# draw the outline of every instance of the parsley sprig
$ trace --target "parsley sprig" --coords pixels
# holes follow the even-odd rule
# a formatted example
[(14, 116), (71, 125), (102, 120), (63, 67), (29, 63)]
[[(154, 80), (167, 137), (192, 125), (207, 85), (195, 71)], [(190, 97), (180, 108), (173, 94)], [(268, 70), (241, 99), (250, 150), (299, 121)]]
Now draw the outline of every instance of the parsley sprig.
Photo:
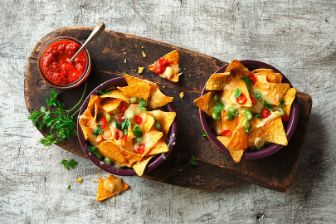
[(50, 96), (46, 99), (47, 107), (43, 106), (37, 111), (33, 111), (28, 117), (36, 127), (37, 126), (39, 130), (45, 129), (49, 130), (48, 134), (39, 141), (45, 146), (49, 146), (53, 144), (56, 144), (69, 138), (72, 136), (76, 135), (76, 125), (74, 120), (74, 116), (78, 111), (81, 103), (85, 94), (87, 85), (85, 84), (84, 90), (79, 100), (72, 108), (67, 110), (62, 102), (58, 100), (58, 93), (54, 90), (50, 91)]
[(66, 160), (63, 159), (63, 160), (59, 163), (63, 165), (65, 169), (70, 170), (70, 169), (74, 169), (78, 166), (78, 162), (75, 160), (74, 159)]

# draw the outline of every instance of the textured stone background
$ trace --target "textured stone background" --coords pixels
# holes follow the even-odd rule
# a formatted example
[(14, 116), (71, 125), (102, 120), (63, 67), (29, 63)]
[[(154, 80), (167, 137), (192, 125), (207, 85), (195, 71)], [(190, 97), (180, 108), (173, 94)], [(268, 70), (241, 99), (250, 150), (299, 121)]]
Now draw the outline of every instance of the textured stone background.
[[(336, 1), (291, 0), (265, 1), (223, 1), (219, 0), (207, 1), (178, 0), (155, 1), (136, 0), (132, 1), (90, 0), (75, 1), (61, 0), (56, 1), (40, 0), (15, 1), (1, 0), (0, 5), (0, 103), (0, 223), (192, 223), (336, 223), (336, 156), (335, 123), (336, 98)], [(281, 193), (269, 190), (253, 185), (248, 185), (243, 188), (230, 188), (215, 192), (206, 192), (182, 188), (154, 182), (135, 177), (125, 179), (133, 188), (121, 196), (100, 204), (95, 201), (96, 173), (103, 173), (86, 160), (65, 152), (55, 147), (45, 148), (37, 142), (41, 136), (28, 120), (23, 95), (24, 65), (27, 57), (37, 40), (47, 33), (59, 27), (70, 25), (92, 26), (98, 21), (105, 21), (109, 29), (152, 38), (208, 54), (228, 61), (234, 58), (243, 59), (258, 59), (272, 64), (286, 74), (297, 88), (313, 95), (313, 108), (309, 130), (305, 145), (305, 153), (295, 185), (289, 193)], [(60, 159), (75, 158), (80, 162), (78, 168), (73, 171), (67, 171), (59, 164)], [(74, 181), (77, 176), (84, 176), (84, 182), (80, 185)], [(73, 185), (71, 192), (66, 188), (69, 184)]]

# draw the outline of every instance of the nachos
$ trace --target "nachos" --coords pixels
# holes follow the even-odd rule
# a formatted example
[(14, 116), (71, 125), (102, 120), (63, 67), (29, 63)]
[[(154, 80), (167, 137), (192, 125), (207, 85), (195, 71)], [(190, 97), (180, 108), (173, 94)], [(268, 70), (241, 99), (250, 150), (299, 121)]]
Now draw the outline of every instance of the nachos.
[(199, 107), (204, 112), (214, 120), (214, 125), (218, 139), (229, 151), (234, 161), (238, 163), (246, 150), (258, 150), (268, 143), (272, 143), (286, 146), (288, 142), (283, 124), (287, 122), (289, 118), (292, 104), (296, 95), (296, 89), (291, 87), (289, 83), (282, 83), (282, 74), (269, 69), (262, 68), (250, 71), (242, 64), (237, 60), (233, 60), (228, 66), (225, 72), (212, 74), (208, 80), (205, 87), (208, 92), (200, 97), (194, 100), (195, 105)]
[(161, 107), (173, 101), (173, 97), (170, 97), (163, 94), (155, 83), (128, 75), (123, 75), (128, 85), (126, 86), (119, 86), (100, 95), (96, 94), (91, 95), (87, 108), (79, 119), (79, 123), (84, 135), (85, 140), (90, 141), (89, 151), (105, 163), (112, 164), (117, 167), (126, 167), (133, 168), (137, 175), (142, 176), (147, 165), (152, 158), (156, 155), (168, 152), (167, 139), (170, 128), (176, 116), (176, 112), (167, 112), (160, 110)]

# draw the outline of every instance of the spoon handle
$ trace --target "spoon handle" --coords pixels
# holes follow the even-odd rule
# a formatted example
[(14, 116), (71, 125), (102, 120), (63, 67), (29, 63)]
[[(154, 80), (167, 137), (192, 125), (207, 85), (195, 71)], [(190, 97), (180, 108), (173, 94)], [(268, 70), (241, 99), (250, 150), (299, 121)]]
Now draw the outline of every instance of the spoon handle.
[(86, 40), (84, 43), (78, 50), (69, 60), (70, 62), (74, 60), (78, 54), (83, 50), (81, 49), (84, 49), (88, 43), (101, 33), (105, 28), (105, 24), (102, 22), (101, 22), (97, 24), (93, 30), (90, 35)]

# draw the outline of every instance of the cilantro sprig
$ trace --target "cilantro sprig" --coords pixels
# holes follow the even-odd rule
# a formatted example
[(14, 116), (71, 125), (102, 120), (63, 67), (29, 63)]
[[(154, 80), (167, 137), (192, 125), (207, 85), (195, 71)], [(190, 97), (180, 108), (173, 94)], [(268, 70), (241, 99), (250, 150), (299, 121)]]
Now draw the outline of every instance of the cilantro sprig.
[(63, 159), (63, 160), (59, 163), (63, 165), (65, 169), (70, 170), (70, 169), (74, 169), (78, 166), (78, 162), (75, 160), (74, 159), (66, 160)]
[(46, 99), (47, 107), (43, 106), (38, 110), (31, 113), (28, 117), (36, 127), (37, 126), (39, 130), (45, 129), (49, 130), (48, 134), (39, 141), (45, 146), (49, 146), (66, 140), (72, 136), (76, 135), (76, 124), (74, 120), (74, 116), (78, 111), (81, 103), (85, 94), (87, 85), (85, 84), (84, 90), (78, 102), (70, 109), (65, 109), (64, 104), (60, 101), (59, 101), (57, 92), (53, 89), (50, 93), (50, 96)]

